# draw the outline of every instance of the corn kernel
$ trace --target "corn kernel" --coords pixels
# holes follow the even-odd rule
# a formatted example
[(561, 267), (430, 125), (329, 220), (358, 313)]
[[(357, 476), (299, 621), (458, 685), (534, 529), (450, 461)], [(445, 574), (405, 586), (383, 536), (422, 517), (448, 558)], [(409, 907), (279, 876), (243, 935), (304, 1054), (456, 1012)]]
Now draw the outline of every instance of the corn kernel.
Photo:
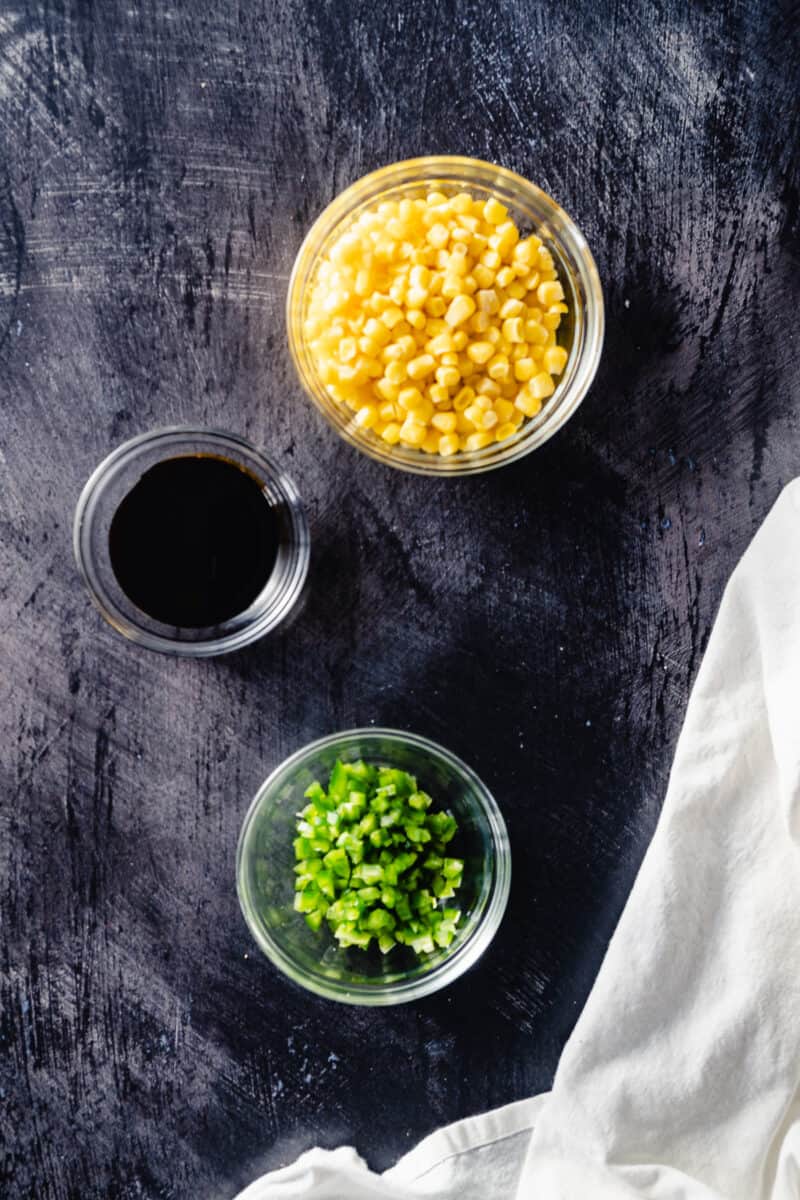
[(467, 452), (473, 452), (484, 448), (494, 442), (495, 438), (493, 433), (485, 430), (482, 430), (466, 436), (464, 448)]
[(429, 287), (431, 279), (431, 272), (423, 265), (414, 265), (411, 269), (409, 275), (410, 282), (412, 286), (426, 289)]
[(395, 403), (391, 401), (385, 401), (378, 407), (378, 414), (380, 419), (387, 423), (396, 419), (401, 411)]
[(514, 434), (518, 428), (513, 422), (509, 421), (498, 425), (494, 430), (496, 442), (505, 440)]
[(410, 386), (399, 390), (396, 400), (401, 409), (408, 413), (424, 407), (424, 398), (421, 392), (418, 388)]
[(480, 257), (480, 264), (486, 267), (491, 271), (497, 272), (501, 265), (502, 260), (497, 252), (488, 248)]
[(547, 331), (538, 321), (532, 320), (525, 320), (523, 328), (525, 341), (532, 345), (544, 345), (547, 340)]
[(331, 251), (331, 258), (334, 263), (353, 265), (357, 264), (363, 252), (361, 241), (354, 233), (346, 233), (339, 238)]
[(566, 350), (560, 346), (553, 346), (546, 349), (543, 356), (543, 364), (546, 371), (553, 375), (560, 375), (563, 371), (567, 361), (568, 355)]
[[(498, 416), (498, 420), (502, 423), (510, 420), (514, 411), (513, 404), (507, 399), (498, 398), (494, 404), (494, 409)], [(517, 389), (514, 389), (514, 396)]]
[(446, 272), (450, 275), (460, 279), (462, 284), (470, 271), (473, 261), (466, 247), (462, 243), (458, 243), (453, 249), (450, 254)]
[(482, 424), (483, 428), (489, 430), (494, 428), (498, 425), (499, 421), (497, 414), (492, 408), (483, 412)]
[(425, 331), (428, 336), (429, 340), (442, 333), (446, 333), (450, 332), (450, 328), (443, 319), (431, 317), (426, 323)]
[(424, 305), (429, 296), (428, 289), (412, 285), (408, 290), (405, 296), (406, 303), (414, 309), (419, 309)]
[(457, 453), (460, 448), (460, 440), (457, 434), (452, 433), (441, 436), (439, 439), (438, 446), (438, 451), (440, 455), (446, 457)]
[(519, 393), (514, 402), (515, 407), (525, 416), (532, 418), (540, 412), (542, 407), (542, 400), (533, 396), (528, 389), (530, 385), (526, 385)]
[(443, 433), (452, 433), (456, 428), (457, 418), (455, 412), (436, 412), (431, 419), (431, 425), (436, 429)]
[(520, 300), (509, 298), (502, 305), (499, 311), (499, 315), (501, 319), (506, 319), (516, 317), (522, 315), (525, 310), (525, 306)]
[(445, 300), (440, 296), (432, 296), (423, 306), (426, 313), (431, 317), (435, 318), (442, 317), (447, 310), (447, 305)]
[(490, 315), (487, 313), (478, 311), (473, 315), (468, 324), (471, 332), (484, 333), (490, 328), (492, 323)]
[(447, 243), (449, 239), (449, 231), (446, 226), (440, 223), (436, 223), (429, 228), (427, 232), (426, 239), (430, 244), (436, 248), (443, 248)]
[(386, 324), (374, 318), (370, 318), (365, 322), (364, 329), (364, 335), (380, 345), (384, 345), (391, 340), (391, 334)]
[[(477, 305), (479, 310), (489, 315), (492, 315), (498, 312), (500, 306), (497, 294), (494, 289), (482, 289), (477, 292), (476, 297)], [(506, 315), (516, 315), (513, 312)]]
[(489, 361), (492, 357), (494, 353), (494, 347), (490, 341), (476, 341), (467, 346), (466, 353), (468, 358), (474, 363), (479, 364), (483, 364)]
[(547, 312), (542, 318), (542, 324), (545, 329), (550, 332), (553, 332), (559, 328), (561, 321), (561, 316), (559, 313)]
[(502, 335), (509, 343), (520, 342), (524, 341), (523, 326), (523, 320), (519, 317), (512, 317), (503, 321), (502, 326)]
[(506, 288), (507, 295), (512, 299), (522, 301), (525, 299), (527, 292), (525, 285), (520, 282), (514, 282)]
[(465, 386), (457, 393), (453, 400), (453, 407), (456, 412), (463, 412), (472, 402), (476, 395), (475, 390), (471, 387)]
[(489, 378), (485, 378), (481, 380), (476, 389), (479, 397), (490, 398), (494, 399), (501, 395), (500, 385), (495, 381)]
[(496, 278), (495, 271), (490, 269), (481, 262), (473, 268), (472, 273), (480, 289), (490, 289)]
[(389, 381), (394, 384), (400, 384), (407, 378), (407, 368), (404, 362), (397, 360), (389, 363), (386, 368), (384, 374)]
[(514, 375), (515, 379), (521, 382), (526, 382), (532, 378), (537, 372), (537, 364), (531, 357), (525, 357), (517, 360), (514, 365)]
[(472, 423), (475, 428), (482, 428), (484, 413), (484, 409), (474, 403), (465, 408), (463, 412), (464, 418)]
[(496, 198), (492, 197), (484, 203), (482, 215), (489, 224), (495, 226), (499, 225), (505, 221), (508, 214), (507, 208), (499, 202)]
[(378, 413), (375, 407), (370, 405), (365, 405), (356, 411), (355, 421), (358, 426), (363, 429), (368, 429), (373, 427), (378, 419)]
[(455, 327), (467, 320), (476, 311), (476, 306), (472, 297), (465, 295), (459, 295), (453, 299), (445, 315), (445, 319), (451, 327)]
[(401, 426), (395, 422), (390, 422), (383, 430), (381, 434), (382, 439), (390, 445), (396, 445), (400, 438)]
[(543, 308), (547, 308), (551, 305), (563, 300), (564, 294), (562, 285), (557, 280), (555, 281), (541, 283), (537, 289), (536, 294), (539, 301)]
[(452, 299), (462, 294), (462, 283), (460, 278), (453, 274), (447, 274), (444, 279), (441, 288), (441, 295), (447, 299)]
[(375, 389), (378, 394), (383, 400), (394, 401), (398, 399), (399, 388), (385, 377), (378, 380), (375, 385)]
[(453, 212), (459, 215), (470, 214), (473, 202), (470, 193), (458, 193), (458, 194), (451, 198), (450, 202), (450, 206)]
[(545, 370), (532, 378), (528, 385), (527, 385), (532, 395), (541, 400), (546, 398), (553, 394), (555, 387), (554, 383), (550, 375)]
[(510, 252), (519, 240), (519, 232), (513, 221), (507, 219), (496, 228), (495, 236), (499, 240), (496, 249), (505, 256)]
[(465, 349), (469, 340), (466, 331), (459, 329), (452, 334), (453, 340), (454, 350), (459, 352)]
[(496, 382), (505, 382), (510, 378), (511, 370), (508, 358), (505, 355), (499, 354), (494, 356), (489, 361), (487, 368), (487, 373), (492, 380)]
[(461, 373), (457, 366), (440, 366), (435, 370), (435, 375), (438, 385), (449, 388), (457, 387), (461, 381)]
[(408, 309), (406, 312), (406, 321), (411, 325), (413, 329), (419, 330), (424, 328), (426, 321), (426, 316), (420, 309)]
[(521, 240), (515, 245), (512, 256), (515, 261), (525, 265), (533, 265), (537, 260), (537, 254), (542, 242), (536, 236), (532, 236), (525, 239)]
[(497, 270), (496, 283), (502, 288), (506, 288), (513, 283), (515, 276), (513, 268), (507, 266)]
[(357, 345), (354, 338), (344, 338), (339, 342), (338, 351), (338, 355), (341, 362), (345, 363), (350, 361), (356, 357), (357, 353)]
[(407, 368), (408, 376), (415, 381), (423, 378), (433, 372), (436, 365), (435, 360), (431, 354), (423, 354), (409, 361)]
[(400, 429), (399, 434), (400, 440), (405, 442), (414, 447), (420, 447), (426, 436), (427, 428), (425, 424), (415, 419), (413, 415), (409, 413)]
[(449, 407), (451, 400), (450, 388), (437, 384), (433, 384), (429, 389), (429, 396), (434, 405), (444, 407)]

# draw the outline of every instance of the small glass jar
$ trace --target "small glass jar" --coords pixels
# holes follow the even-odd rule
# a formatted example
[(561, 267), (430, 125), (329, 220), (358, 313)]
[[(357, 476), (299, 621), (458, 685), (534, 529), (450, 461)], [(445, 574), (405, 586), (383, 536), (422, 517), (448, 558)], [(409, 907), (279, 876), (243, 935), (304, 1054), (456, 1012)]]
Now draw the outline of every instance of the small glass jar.
[[(247, 924), (261, 950), (290, 980), (321, 996), (353, 1005), (384, 1006), (420, 999), (453, 982), (478, 961), (494, 937), (504, 913), (510, 890), (511, 860), (507, 830), (501, 812), (487, 787), (465, 763), (440, 745), (418, 735), (391, 729), (370, 727), (335, 733), (306, 745), (281, 763), (261, 786), (245, 818), (238, 845), (236, 870), (239, 901)], [(314, 933), (294, 909), (295, 858), (293, 845), (298, 811), (303, 807), (306, 788), (317, 779), (325, 785), (337, 760), (352, 762), (358, 760), (408, 771), (431, 793), (436, 807), (451, 811), (458, 824), (458, 853), (465, 863), (463, 882), (452, 904), (463, 912), (453, 945), (412, 963), (398, 961), (393, 950), (388, 956), (338, 947), (325, 927)]]
[[(466, 157), (430, 156), (393, 164), (363, 177), (340, 194), (320, 215), (300, 247), (292, 272), (287, 299), (287, 323), (290, 351), (303, 387), (321, 413), (345, 441), (387, 465), (423, 475), (456, 476), (479, 473), (516, 461), (550, 439), (577, 410), (595, 375), (601, 355), (604, 332), (604, 305), (598, 270), (584, 238), (574, 222), (549, 195), (524, 178), (502, 167)], [(329, 397), (303, 333), (310, 296), (319, 266), (338, 237), (364, 212), (385, 201), (422, 197), (431, 189), (449, 195), (468, 190), (476, 199), (497, 198), (508, 210), (524, 237), (532, 232), (541, 237), (553, 256), (569, 310), (558, 332), (558, 341), (570, 355), (554, 392), (536, 417), (526, 420), (515, 435), (476, 451), (445, 457), (386, 443), (379, 437), (358, 427), (349, 408)]]
[[(94, 603), (115, 630), (143, 647), (175, 655), (205, 657), (236, 650), (261, 638), (284, 622), (300, 600), (309, 567), (310, 543), (307, 521), (295, 484), (272, 459), (237, 435), (208, 429), (175, 427), (157, 430), (133, 438), (114, 450), (93, 472), (79, 498), (74, 519), (73, 542), (77, 563)], [(165, 624), (140, 609), (121, 588), (111, 564), (109, 537), (111, 523), (120, 504), (149, 469), (168, 459), (208, 455), (234, 464), (258, 482), (277, 522), (279, 543), (276, 561), (265, 586), (246, 609), (219, 625), (203, 628), (181, 628)]]

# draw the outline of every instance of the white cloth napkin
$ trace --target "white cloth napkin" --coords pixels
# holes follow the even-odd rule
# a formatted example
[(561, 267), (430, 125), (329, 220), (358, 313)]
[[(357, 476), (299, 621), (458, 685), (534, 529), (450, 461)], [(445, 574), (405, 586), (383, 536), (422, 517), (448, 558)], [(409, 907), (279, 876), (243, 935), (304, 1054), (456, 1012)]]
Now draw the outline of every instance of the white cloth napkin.
[(309, 1151), (294, 1164), (252, 1183), (238, 1200), (415, 1200), (631, 1200), (788, 1200), (800, 1197), (800, 485), (800, 479), (786, 488), (728, 584), (691, 698), (660, 821), (588, 1002), (562, 1055), (551, 1093), (438, 1130), (382, 1176), (371, 1173), (352, 1149)]

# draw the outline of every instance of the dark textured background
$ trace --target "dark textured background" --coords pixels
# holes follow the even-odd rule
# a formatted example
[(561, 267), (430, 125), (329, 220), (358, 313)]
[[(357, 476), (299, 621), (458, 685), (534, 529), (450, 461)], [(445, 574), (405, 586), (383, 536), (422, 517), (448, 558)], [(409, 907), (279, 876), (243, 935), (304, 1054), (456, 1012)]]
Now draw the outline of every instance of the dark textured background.
[[(590, 985), (655, 823), (688, 694), (726, 578), (783, 484), (798, 472), (798, 47), (796, 7), (757, 3), (347, 3), (343, 0), (1, 0), (0, 5), (0, 571), (1, 955), (0, 1193), (11, 1200), (225, 1199), (253, 1176), (315, 1142), (353, 1141), (380, 1168), (438, 1124), (545, 1088)], [(390, 472), (340, 444), (299, 393), (286, 348), (282, 305), (292, 259), (310, 222), (338, 190), (378, 164), (429, 151), (471, 153), (514, 168), (549, 190), (579, 222), (595, 252), (607, 295), (608, 338), (598, 380), (574, 421), (546, 447), (518, 465), (479, 479), (437, 482)], [(373, 721), (419, 730), (460, 752), (494, 789), (510, 825), (516, 870), (509, 915), (482, 965), (440, 997), (376, 1013), (330, 1005), (293, 989), (258, 955), (239, 915), (232, 879), (239, 822), (259, 781), (289, 751), (330, 730)], [(191, 420), (231, 428), (272, 451), (295, 476), (309, 508), (314, 543), (310, 599), (301, 620), (281, 635), (225, 660), (177, 661), (135, 650), (115, 636), (90, 606), (72, 563), (69, 522), (89, 470), (119, 441), (154, 426)]]

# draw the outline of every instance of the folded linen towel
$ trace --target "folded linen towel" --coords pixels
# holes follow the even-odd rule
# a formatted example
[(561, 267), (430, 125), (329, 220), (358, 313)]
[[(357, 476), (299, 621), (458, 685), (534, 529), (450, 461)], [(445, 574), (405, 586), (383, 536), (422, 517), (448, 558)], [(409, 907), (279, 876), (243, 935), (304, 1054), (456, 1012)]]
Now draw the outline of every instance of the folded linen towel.
[(295, 1164), (252, 1183), (238, 1200), (413, 1200), (416, 1196), (444, 1200), (794, 1200), (800, 1196), (800, 484), (799, 479), (785, 489), (728, 585), (689, 704), (659, 824), (586, 1006), (564, 1050), (551, 1093), (454, 1124), (433, 1134), (381, 1176), (371, 1173), (352, 1149), (308, 1151)]

